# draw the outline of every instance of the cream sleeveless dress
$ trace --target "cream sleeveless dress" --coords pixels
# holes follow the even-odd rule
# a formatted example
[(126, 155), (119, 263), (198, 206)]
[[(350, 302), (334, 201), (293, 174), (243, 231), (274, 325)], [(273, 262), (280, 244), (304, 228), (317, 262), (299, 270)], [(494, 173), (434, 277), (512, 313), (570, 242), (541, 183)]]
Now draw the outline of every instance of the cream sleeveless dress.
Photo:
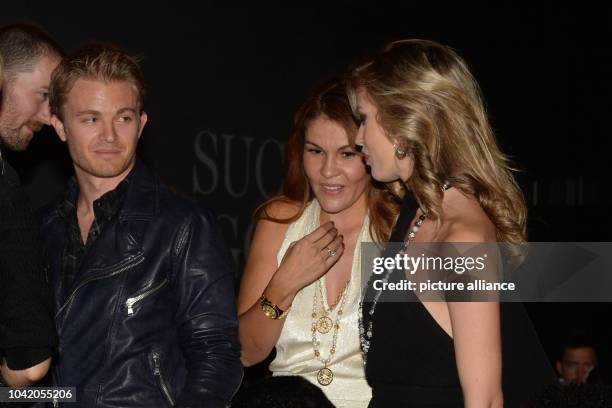
[[(372, 242), (369, 232), (369, 219), (366, 215), (355, 247), (350, 281), (347, 290), (343, 313), (340, 318), (335, 355), (328, 366), (333, 372), (334, 378), (331, 384), (322, 387), (317, 380), (317, 372), (325, 365), (315, 357), (312, 342), (312, 320), (313, 300), (317, 287), (316, 281), (302, 289), (295, 297), (276, 346), (277, 355), (269, 367), (274, 375), (300, 375), (315, 385), (319, 386), (337, 408), (366, 408), (371, 398), (371, 390), (366, 381), (360, 348), (358, 325), (360, 293), (360, 261), (361, 249), (360, 242)], [(290, 225), (277, 255), (277, 261), (279, 265), (290, 244), (315, 230), (320, 224), (320, 207), (316, 199), (311, 201), (300, 218)], [(327, 359), (333, 338), (333, 329), (325, 334), (316, 333), (322, 359)], [(325, 305), (328, 309), (324, 275), (321, 280)], [(335, 323), (337, 305), (330, 317)]]

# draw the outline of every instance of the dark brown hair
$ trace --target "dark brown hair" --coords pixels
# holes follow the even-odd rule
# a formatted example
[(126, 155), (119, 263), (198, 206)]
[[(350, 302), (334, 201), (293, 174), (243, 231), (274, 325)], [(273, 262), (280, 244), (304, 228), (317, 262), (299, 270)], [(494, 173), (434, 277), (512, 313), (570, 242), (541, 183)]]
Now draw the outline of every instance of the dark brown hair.
[[(322, 115), (343, 127), (349, 137), (349, 141), (354, 146), (353, 141), (358, 128), (346, 95), (344, 83), (338, 80), (331, 80), (320, 87), (303, 103), (294, 116), (294, 125), (286, 146), (286, 161), (287, 169), (282, 188), (282, 194), (267, 201), (258, 207), (255, 212), (255, 217), (281, 223), (291, 223), (300, 217), (308, 204), (314, 197), (304, 170), (303, 157), (306, 130), (312, 121)], [(398, 201), (381, 185), (371, 180), (366, 192), (370, 221), (370, 234), (377, 242), (385, 241), (389, 236), (399, 208)], [(284, 219), (275, 218), (268, 213), (270, 205), (277, 202), (285, 202), (299, 205), (299, 211), (294, 216)]]

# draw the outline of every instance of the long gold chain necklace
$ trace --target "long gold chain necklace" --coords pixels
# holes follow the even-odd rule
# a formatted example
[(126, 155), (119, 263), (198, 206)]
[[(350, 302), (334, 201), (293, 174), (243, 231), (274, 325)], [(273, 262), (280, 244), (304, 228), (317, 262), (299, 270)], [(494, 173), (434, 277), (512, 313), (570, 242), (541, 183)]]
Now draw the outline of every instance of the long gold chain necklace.
[[(317, 296), (320, 303), (321, 316), (317, 319), (315, 325), (318, 332), (322, 334), (325, 334), (329, 332), (333, 326), (333, 321), (329, 316), (333, 311), (340, 301), (350, 281), (350, 280), (346, 283), (343, 289), (336, 298), (334, 303), (327, 309), (323, 301), (323, 294), (322, 285), (320, 279), (317, 282), (317, 291), (319, 291), (315, 293), (315, 299), (313, 303), (313, 309), (317, 300)], [(318, 315), (314, 309), (313, 312), (312, 318), (316, 319)]]
[[(312, 343), (315, 357), (325, 366), (317, 372), (317, 380), (321, 385), (326, 386), (332, 382), (334, 377), (333, 371), (328, 366), (336, 351), (338, 333), (340, 326), (339, 322), (343, 312), (347, 297), (347, 289), (351, 280), (349, 279), (333, 305), (328, 310), (325, 306), (321, 278), (317, 281), (313, 303), (312, 316), (313, 320), (311, 329), (312, 333)], [(320, 343), (317, 338), (317, 333), (325, 334), (329, 332), (333, 327), (333, 334), (331, 347), (327, 358), (322, 358), (319, 348)], [(330, 316), (337, 304), (338, 306), (335, 322), (333, 322)], [(317, 311), (319, 305), (321, 314)]]

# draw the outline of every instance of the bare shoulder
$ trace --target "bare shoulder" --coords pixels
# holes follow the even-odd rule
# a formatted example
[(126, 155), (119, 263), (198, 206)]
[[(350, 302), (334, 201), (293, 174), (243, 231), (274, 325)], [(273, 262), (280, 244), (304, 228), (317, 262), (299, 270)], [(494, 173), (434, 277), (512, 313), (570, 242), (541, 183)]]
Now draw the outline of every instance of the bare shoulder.
[(453, 189), (448, 201), (444, 203), (444, 227), (439, 241), (448, 242), (472, 242), (476, 243), (485, 242), (496, 242), (496, 230), (495, 226), (475, 198), (455, 189)]
[(285, 200), (279, 200), (268, 203), (261, 213), (259, 219), (257, 220), (255, 234), (254, 238), (258, 236), (263, 236), (268, 239), (273, 238), (278, 235), (283, 236), (288, 228), (291, 219), (298, 215), (301, 207), (297, 202)]
[(294, 201), (284, 200), (276, 200), (269, 203), (264, 209), (256, 225), (251, 247), (251, 252), (255, 251), (257, 253), (261, 251), (276, 253), (280, 246), (290, 224), (289, 220), (298, 215), (301, 208), (300, 203)]
[(484, 220), (466, 220), (456, 221), (452, 223), (447, 230), (445, 236), (442, 237), (441, 241), (446, 242), (454, 242), (477, 243), (496, 242), (496, 235), (495, 228), (488, 218)]
[(262, 215), (267, 216), (271, 218), (278, 219), (290, 219), (296, 216), (299, 212), (301, 208), (301, 203), (287, 199), (279, 199), (271, 202), (265, 207)]

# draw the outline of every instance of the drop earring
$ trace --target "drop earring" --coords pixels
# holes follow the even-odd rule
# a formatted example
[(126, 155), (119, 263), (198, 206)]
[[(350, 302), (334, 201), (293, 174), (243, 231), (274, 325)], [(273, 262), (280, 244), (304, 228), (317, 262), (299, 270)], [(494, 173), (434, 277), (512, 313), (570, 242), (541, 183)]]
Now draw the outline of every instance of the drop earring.
[(407, 153), (406, 149), (399, 146), (400, 145), (396, 143), (394, 144), (395, 156), (400, 160), (401, 160), (405, 158), (407, 154)]

